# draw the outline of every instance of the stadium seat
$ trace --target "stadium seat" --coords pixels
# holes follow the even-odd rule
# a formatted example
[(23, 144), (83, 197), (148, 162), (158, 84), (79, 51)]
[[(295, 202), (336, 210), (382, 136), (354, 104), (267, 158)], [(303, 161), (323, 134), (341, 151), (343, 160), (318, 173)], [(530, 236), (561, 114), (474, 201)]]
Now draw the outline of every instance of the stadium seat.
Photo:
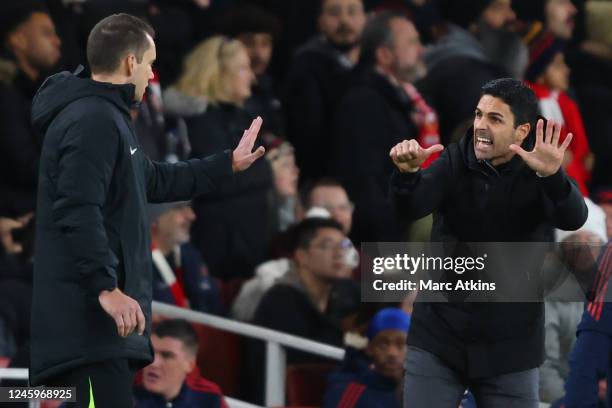
[(299, 406), (303, 407), (310, 406), (314, 406), (318, 407), (322, 404), (327, 382), (327, 377), (331, 372), (337, 368), (337, 365), (332, 363), (315, 363), (311, 364), (303, 364), (289, 365), (287, 368), (286, 380), (287, 392), (287, 404), (293, 406)]
[(224, 395), (232, 397), (238, 396), (240, 390), (241, 360), (241, 343), (240, 336), (213, 328), (202, 325), (194, 324), (193, 326), (198, 334), (199, 340), (199, 350), (197, 360), (197, 364), (203, 377), (216, 383), (221, 389)]

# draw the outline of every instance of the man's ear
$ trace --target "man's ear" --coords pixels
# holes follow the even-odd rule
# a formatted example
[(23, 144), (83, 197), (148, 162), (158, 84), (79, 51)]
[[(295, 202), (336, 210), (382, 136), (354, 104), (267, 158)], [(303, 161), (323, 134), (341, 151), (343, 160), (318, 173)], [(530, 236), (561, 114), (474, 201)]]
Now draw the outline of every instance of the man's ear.
[(378, 47), (376, 50), (375, 55), (376, 53), (376, 59), (379, 65), (381, 65), (385, 68), (389, 67), (391, 65), (393, 57), (391, 51), (386, 47)]
[(134, 74), (136, 62), (136, 57), (132, 54), (128, 54), (125, 60), (126, 73), (128, 77), (130, 77)]
[(531, 126), (529, 123), (525, 123), (518, 126), (515, 131), (515, 140), (519, 145), (526, 139), (529, 134), (531, 130)]
[(10, 49), (18, 49), (23, 50), (27, 48), (27, 39), (25, 35), (20, 31), (16, 31), (12, 33), (8, 37), (7, 41), (7, 45), (8, 45)]

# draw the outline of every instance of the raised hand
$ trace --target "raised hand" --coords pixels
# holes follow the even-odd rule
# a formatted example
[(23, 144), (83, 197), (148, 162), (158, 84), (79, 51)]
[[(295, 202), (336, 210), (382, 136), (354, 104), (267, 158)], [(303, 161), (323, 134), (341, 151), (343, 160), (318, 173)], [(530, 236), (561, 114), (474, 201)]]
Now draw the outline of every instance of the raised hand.
[(239, 172), (247, 169), (250, 165), (265, 154), (265, 147), (260, 147), (254, 152), (252, 152), (253, 147), (262, 123), (261, 117), (257, 117), (252, 123), (249, 129), (245, 130), (243, 135), (238, 145), (232, 155), (232, 168), (233, 172)]
[(508, 147), (523, 158), (526, 164), (540, 176), (545, 177), (555, 174), (562, 165), (565, 152), (571, 142), (573, 135), (568, 133), (563, 143), (559, 145), (560, 134), (562, 125), (549, 120), (544, 132), (544, 122), (541, 118), (537, 123), (536, 130), (536, 143), (533, 150), (529, 152), (525, 151), (520, 145), (513, 144)]
[(392, 148), (390, 152), (390, 157), (401, 172), (416, 172), (427, 159), (432, 154), (443, 150), (445, 148), (440, 144), (436, 144), (425, 149), (422, 148), (416, 140), (413, 139), (409, 140), (405, 140)]

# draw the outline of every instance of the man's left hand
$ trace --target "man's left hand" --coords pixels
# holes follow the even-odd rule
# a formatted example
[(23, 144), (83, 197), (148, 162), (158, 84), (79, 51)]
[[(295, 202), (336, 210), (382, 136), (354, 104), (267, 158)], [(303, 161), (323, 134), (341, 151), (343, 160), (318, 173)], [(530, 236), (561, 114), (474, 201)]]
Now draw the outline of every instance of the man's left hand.
[(542, 118), (537, 122), (536, 131), (536, 143), (534, 149), (529, 152), (525, 151), (521, 146), (514, 144), (509, 146), (510, 150), (521, 156), (525, 163), (541, 177), (546, 177), (555, 174), (562, 165), (564, 154), (570, 143), (573, 137), (572, 133), (568, 133), (563, 143), (559, 146), (559, 141), (562, 125), (552, 121), (548, 121), (545, 132), (543, 129), (544, 125)]
[(257, 117), (252, 123), (249, 129), (246, 129), (238, 145), (232, 155), (232, 169), (234, 173), (246, 170), (250, 165), (265, 154), (265, 148), (261, 146), (254, 152), (252, 152), (253, 147), (262, 123), (261, 117)]

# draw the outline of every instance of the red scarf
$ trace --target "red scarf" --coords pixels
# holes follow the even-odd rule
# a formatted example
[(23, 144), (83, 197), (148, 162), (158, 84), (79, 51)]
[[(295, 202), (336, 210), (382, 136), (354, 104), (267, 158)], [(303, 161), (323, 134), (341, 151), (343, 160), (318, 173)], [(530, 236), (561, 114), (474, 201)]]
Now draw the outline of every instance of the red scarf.
[[(403, 83), (403, 88), (410, 98), (413, 104), (414, 108), (412, 115), (412, 119), (419, 129), (419, 133), (416, 139), (421, 147), (424, 149), (440, 143), (439, 126), (438, 116), (434, 109), (429, 106), (415, 87), (409, 83)], [(421, 166), (423, 169), (428, 167), (441, 153), (437, 152), (428, 157), (428, 158)]]

